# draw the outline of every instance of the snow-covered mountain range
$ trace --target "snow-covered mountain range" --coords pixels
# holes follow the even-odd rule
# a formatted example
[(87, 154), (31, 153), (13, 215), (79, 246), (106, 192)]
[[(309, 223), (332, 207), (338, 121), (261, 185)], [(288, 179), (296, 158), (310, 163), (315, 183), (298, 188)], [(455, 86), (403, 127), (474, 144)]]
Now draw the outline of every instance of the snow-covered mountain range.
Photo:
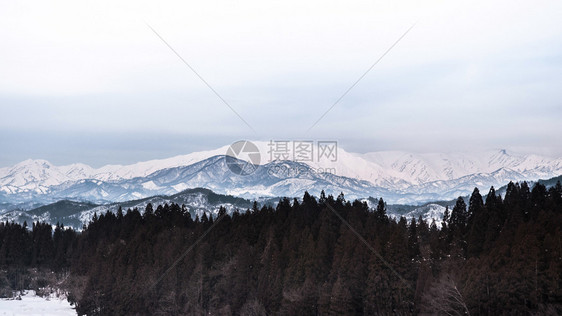
[(349, 197), (381, 196), (391, 203), (420, 203), (442, 199), (449, 199), (468, 194), (476, 187), (486, 191), (491, 186), (500, 186), (510, 181), (533, 180), (549, 178), (562, 174), (562, 159), (512, 153), (504, 150), (460, 154), (418, 154), (403, 152), (376, 152), (364, 154), (349, 153), (341, 148), (337, 148), (337, 159), (316, 159), (319, 148), (315, 144), (311, 161), (292, 161), (293, 155), (290, 148), (285, 160), (273, 160), (273, 149), (268, 142), (255, 142), (261, 155), (260, 166), (254, 174), (243, 176), (232, 173), (225, 162), (226, 146), (214, 150), (127, 165), (109, 165), (99, 168), (93, 168), (84, 164), (56, 166), (44, 160), (27, 160), (10, 167), (0, 168), (0, 203), (12, 205), (31, 202), (45, 204), (64, 199), (70, 199), (100, 203), (132, 200), (160, 194), (174, 194), (189, 188), (204, 187), (219, 193), (251, 198), (267, 196), (301, 196), (304, 189), (316, 195), (323, 189), (330, 193), (337, 194), (342, 191)]

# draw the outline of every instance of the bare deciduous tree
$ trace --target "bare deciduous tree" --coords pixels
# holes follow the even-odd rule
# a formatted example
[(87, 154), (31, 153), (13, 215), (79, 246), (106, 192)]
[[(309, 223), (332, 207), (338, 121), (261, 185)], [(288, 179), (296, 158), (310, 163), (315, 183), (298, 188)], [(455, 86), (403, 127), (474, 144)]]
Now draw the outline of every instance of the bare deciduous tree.
[(468, 308), (464, 299), (457, 287), (455, 280), (448, 274), (443, 274), (437, 281), (432, 284), (428, 292), (424, 296), (423, 300), (424, 304), (423, 309), (425, 313), (436, 315), (470, 315)]
[(246, 302), (242, 307), (240, 311), (240, 315), (243, 316), (263, 316), (267, 315), (265, 308), (257, 299), (251, 299)]

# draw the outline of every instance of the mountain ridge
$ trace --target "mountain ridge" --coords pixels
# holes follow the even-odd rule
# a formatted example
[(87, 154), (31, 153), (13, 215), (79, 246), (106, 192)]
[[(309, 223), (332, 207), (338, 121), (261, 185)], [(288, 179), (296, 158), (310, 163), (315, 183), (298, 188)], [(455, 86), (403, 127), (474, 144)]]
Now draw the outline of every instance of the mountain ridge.
[[(248, 198), (264, 196), (287, 196), (305, 190), (329, 189), (346, 192), (357, 197), (384, 195), (393, 203), (421, 203), (433, 200), (448, 199), (469, 193), (475, 186), (484, 189), (505, 184), (510, 181), (530, 181), (562, 175), (562, 159), (512, 153), (504, 149), (479, 153), (464, 153), (445, 154), (441, 153), (419, 154), (396, 151), (391, 151), (356, 154), (338, 148), (337, 161), (320, 161), (298, 162), (289, 160), (273, 161), (264, 161), (271, 149), (267, 142), (254, 142), (260, 151), (262, 160), (260, 166), (266, 166), (270, 172), (272, 165), (289, 171), (306, 170), (303, 174), (281, 175), (269, 172), (238, 179), (230, 172), (225, 164), (216, 165), (225, 154), (229, 146), (224, 146), (217, 149), (127, 165), (107, 165), (96, 169), (84, 164), (77, 163), (64, 166), (55, 166), (45, 160), (26, 160), (11, 167), (0, 168), (0, 203), (28, 203), (41, 197), (41, 203), (53, 202), (60, 199), (69, 198), (101, 203), (128, 200), (159, 194), (173, 194), (188, 188), (207, 187), (220, 193), (238, 195)], [(318, 153), (317, 145), (313, 150)]]

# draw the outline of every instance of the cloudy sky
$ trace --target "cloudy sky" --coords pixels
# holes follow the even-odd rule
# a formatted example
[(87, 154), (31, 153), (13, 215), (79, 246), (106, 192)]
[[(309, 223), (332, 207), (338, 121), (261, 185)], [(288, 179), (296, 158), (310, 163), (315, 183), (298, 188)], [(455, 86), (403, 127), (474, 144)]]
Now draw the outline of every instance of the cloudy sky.
[[(336, 140), (348, 151), (402, 150), (416, 152), (441, 152), (483, 150), (502, 148), (562, 157), (562, 21), (562, 1), (262, 1), (197, 1), (176, 1), (26, 1), (0, 2), (0, 168), (28, 158), (44, 158), (56, 164), (82, 162), (97, 166), (166, 157), (219, 147), (240, 139), (279, 140), (299, 139)], [(349, 93), (311, 129), (310, 128), (411, 26), (415, 25)], [(149, 28), (153, 28), (237, 113), (224, 104), (186, 64)]]

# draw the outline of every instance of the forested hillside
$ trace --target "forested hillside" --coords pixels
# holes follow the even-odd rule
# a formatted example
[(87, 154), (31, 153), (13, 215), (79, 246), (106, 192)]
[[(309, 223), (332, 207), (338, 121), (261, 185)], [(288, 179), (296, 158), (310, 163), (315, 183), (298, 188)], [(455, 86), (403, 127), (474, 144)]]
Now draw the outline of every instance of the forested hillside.
[(388, 219), (382, 198), (375, 209), (369, 209), (366, 203), (345, 200), (344, 196), (315, 198), (305, 193), (302, 201), (284, 199), (275, 207), (254, 208), (229, 215), (222, 208), (217, 217), (192, 218), (187, 210), (176, 204), (158, 206), (155, 210), (149, 204), (143, 214), (136, 210), (98, 215), (81, 234), (58, 226), (53, 233), (49, 225), (33, 224), (31, 230), (17, 224), (0, 223), (0, 264), (3, 268), (0, 283), (4, 289), (30, 286), (30, 270), (48, 270), (68, 276), (58, 284), (69, 292), (69, 299), (76, 304), (78, 313), (92, 315), (276, 315), (403, 315), (426, 314), (455, 315), (499, 315), (562, 314), (562, 187), (559, 182), (549, 189), (539, 183), (531, 189), (525, 184), (508, 184), (504, 200), (491, 188), (484, 202), (476, 188), (467, 206), (461, 197), (452, 210), (446, 212), (442, 230), (434, 223)]

